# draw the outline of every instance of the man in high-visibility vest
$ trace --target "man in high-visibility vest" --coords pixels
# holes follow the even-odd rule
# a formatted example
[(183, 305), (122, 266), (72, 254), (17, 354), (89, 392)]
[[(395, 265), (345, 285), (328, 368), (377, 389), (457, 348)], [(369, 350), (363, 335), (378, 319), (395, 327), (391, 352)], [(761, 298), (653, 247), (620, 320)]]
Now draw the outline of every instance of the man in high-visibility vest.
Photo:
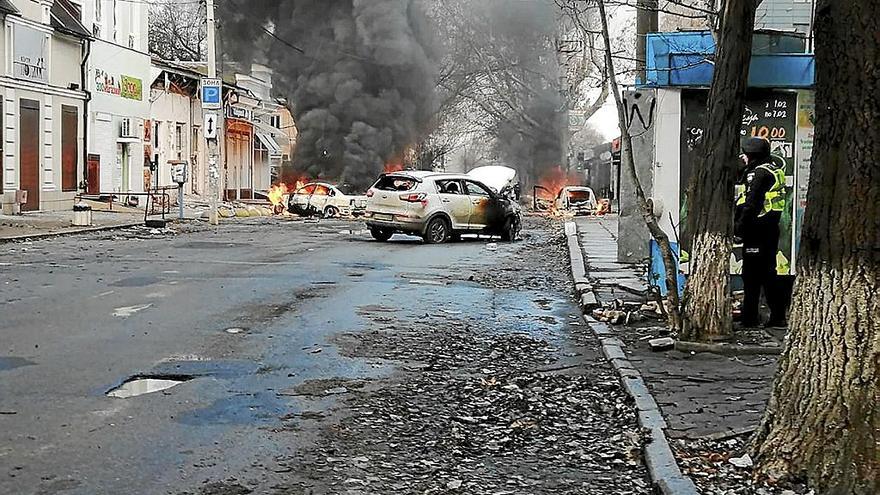
[(776, 265), (776, 257), (780, 234), (780, 221), (785, 205), (785, 172), (772, 161), (769, 141), (762, 138), (750, 138), (742, 147), (745, 169), (737, 185), (737, 194), (734, 235), (743, 242), (743, 255), (742, 276), (744, 287), (744, 298), (741, 314), (741, 324), (745, 327), (755, 327), (760, 324), (759, 315), (760, 294), (763, 289), (771, 314), (767, 326), (777, 327), (786, 325), (785, 302), (780, 296)]

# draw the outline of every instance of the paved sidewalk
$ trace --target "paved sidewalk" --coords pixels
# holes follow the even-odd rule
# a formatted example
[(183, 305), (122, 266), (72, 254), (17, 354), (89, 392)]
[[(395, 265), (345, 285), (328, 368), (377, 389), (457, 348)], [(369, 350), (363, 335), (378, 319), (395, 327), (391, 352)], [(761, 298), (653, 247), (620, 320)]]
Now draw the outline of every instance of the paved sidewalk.
[(91, 227), (78, 227), (72, 225), (74, 215), (73, 211), (29, 212), (22, 215), (0, 215), (0, 241), (21, 238), (74, 233), (144, 224), (143, 211), (114, 204), (114, 211), (104, 211), (90, 202), (93, 207)]
[[(624, 350), (633, 366), (637, 368), (648, 385), (668, 424), (667, 435), (670, 439), (712, 440), (741, 435), (757, 427), (768, 399), (772, 380), (776, 370), (777, 356), (757, 355), (724, 356), (711, 353), (686, 353), (674, 350), (663, 352), (652, 352), (647, 341), (662, 334), (664, 327), (664, 321), (649, 319), (630, 325), (609, 325), (610, 329), (625, 345)], [(576, 219), (581, 247), (585, 257), (588, 273), (600, 303), (611, 303), (616, 300), (635, 303), (646, 301), (645, 267), (617, 263), (617, 216), (602, 217), (586, 217)]]

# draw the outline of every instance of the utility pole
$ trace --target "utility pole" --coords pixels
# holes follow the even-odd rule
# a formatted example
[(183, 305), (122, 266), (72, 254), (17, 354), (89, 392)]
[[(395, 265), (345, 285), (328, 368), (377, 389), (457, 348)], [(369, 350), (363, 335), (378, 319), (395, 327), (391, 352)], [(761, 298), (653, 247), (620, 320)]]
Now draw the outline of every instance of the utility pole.
[(637, 44), (636, 51), (637, 77), (642, 83), (646, 83), (646, 70), (647, 54), (646, 45), (648, 32), (658, 32), (658, 0), (637, 0)]
[[(225, 131), (224, 114), (225, 109), (222, 104), (222, 82), (220, 88), (221, 109), (218, 113), (216, 139), (207, 139), (208, 159), (209, 163), (210, 199), (210, 220), (212, 225), (219, 225), (218, 203), (220, 194), (219, 188), (221, 153), (220, 140)], [(217, 78), (216, 35), (216, 25), (214, 7), (214, 0), (206, 0), (207, 22), (207, 43), (208, 77), (212, 79)], [(208, 130), (203, 129), (203, 134)]]

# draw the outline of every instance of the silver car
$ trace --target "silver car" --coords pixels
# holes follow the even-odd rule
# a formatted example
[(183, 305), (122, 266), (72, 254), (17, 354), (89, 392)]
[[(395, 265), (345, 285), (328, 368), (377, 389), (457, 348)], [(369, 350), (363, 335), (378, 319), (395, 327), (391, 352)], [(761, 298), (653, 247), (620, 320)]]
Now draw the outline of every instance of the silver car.
[(517, 202), (509, 193), (509, 187), (500, 185), (494, 188), (470, 175), (453, 174), (419, 171), (406, 171), (382, 175), (367, 193), (366, 223), (373, 237), (380, 241), (387, 241), (395, 232), (421, 236), (427, 243), (434, 244), (460, 239), (462, 234), (473, 233), (499, 236), (506, 241), (514, 241), (522, 225), (521, 211)]

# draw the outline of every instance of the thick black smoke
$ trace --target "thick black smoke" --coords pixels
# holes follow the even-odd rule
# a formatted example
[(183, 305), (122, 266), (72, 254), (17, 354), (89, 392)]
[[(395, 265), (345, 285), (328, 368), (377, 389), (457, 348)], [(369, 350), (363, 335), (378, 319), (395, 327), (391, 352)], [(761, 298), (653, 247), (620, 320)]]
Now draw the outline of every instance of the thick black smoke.
[[(239, 60), (255, 59), (264, 61), (275, 70), (275, 87), (288, 95), (299, 133), (295, 155), (295, 167), (310, 177), (325, 177), (360, 187), (368, 186), (383, 169), (386, 162), (417, 142), (426, 132), (433, 115), (436, 59), (422, 9), (411, 0), (230, 0), (221, 12), (224, 25), (221, 35), (228, 54)], [(270, 25), (276, 37), (266, 36), (261, 27)], [(253, 47), (263, 45), (259, 53), (253, 53)], [(235, 1), (248, 9), (237, 8)], [(302, 49), (302, 54), (289, 45)], [(268, 43), (256, 43), (261, 38)]]

